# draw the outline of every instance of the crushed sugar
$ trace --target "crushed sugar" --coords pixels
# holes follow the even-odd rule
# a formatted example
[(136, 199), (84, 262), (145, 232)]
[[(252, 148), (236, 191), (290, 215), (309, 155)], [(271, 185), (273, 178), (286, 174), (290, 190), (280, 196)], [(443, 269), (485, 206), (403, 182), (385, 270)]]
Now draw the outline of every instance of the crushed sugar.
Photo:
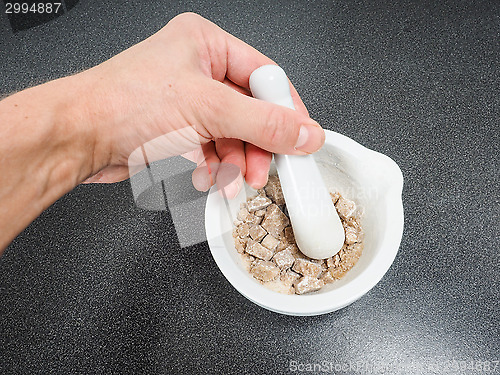
[(303, 294), (316, 291), (328, 284), (332, 283), (341, 278), (354, 266), (360, 257), (363, 249), (363, 232), (354, 202), (342, 196), (339, 192), (331, 193), (332, 199), (343, 225), (345, 232), (345, 243), (339, 252), (334, 256), (324, 260), (318, 260), (312, 259), (301, 253), (296, 244), (289, 218), (286, 214), (286, 207), (278, 176), (270, 176), (267, 185), (258, 191), (258, 195), (247, 200), (241, 207), (236, 219), (233, 234), (236, 250), (240, 253), (249, 273), (257, 280), (272, 290), (287, 294)]

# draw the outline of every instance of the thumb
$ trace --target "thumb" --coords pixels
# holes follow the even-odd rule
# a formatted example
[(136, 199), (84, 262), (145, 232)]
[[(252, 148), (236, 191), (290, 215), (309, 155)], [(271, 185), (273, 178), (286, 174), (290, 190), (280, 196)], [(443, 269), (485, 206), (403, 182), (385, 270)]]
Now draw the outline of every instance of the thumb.
[(318, 123), (307, 116), (289, 108), (266, 102), (241, 94), (221, 83), (211, 98), (211, 107), (204, 123), (212, 135), (218, 138), (237, 138), (253, 144), (270, 152), (285, 154), (291, 154), (300, 155), (313, 153), (321, 148), (325, 140), (325, 132)]

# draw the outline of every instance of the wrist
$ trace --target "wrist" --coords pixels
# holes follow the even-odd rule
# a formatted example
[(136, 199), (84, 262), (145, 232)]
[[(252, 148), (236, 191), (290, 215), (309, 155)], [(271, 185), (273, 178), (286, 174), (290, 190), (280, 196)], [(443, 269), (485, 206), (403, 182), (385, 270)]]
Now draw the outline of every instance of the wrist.
[(61, 115), (59, 121), (58, 128), (68, 129), (71, 135), (71, 141), (79, 154), (81, 174), (79, 177), (79, 183), (101, 170), (110, 164), (112, 153), (110, 149), (110, 142), (107, 142), (103, 128), (109, 123), (108, 110), (104, 111), (103, 95), (98, 81), (86, 71), (75, 75), (66, 77), (50, 83), (60, 84), (60, 90), (63, 90), (65, 98), (60, 103), (60, 111)]
[(67, 177), (73, 182), (74, 187), (94, 173), (104, 167), (103, 162), (100, 158), (96, 158), (97, 134), (95, 125), (91, 119), (86, 106), (87, 88), (76, 76), (70, 76), (46, 83), (30, 90), (40, 89), (31, 93), (35, 99), (42, 98), (40, 108), (47, 111), (46, 127), (43, 135), (48, 149), (54, 157), (53, 163), (60, 165), (61, 169), (68, 167)]
[(74, 102), (72, 107), (68, 112), (71, 119), (79, 129), (85, 133), (91, 146), (92, 156), (91, 154), (90, 176), (113, 164), (118, 165), (126, 164), (127, 156), (122, 157), (116, 147), (123, 146), (128, 121), (133, 117), (130, 113), (131, 104), (124, 101), (126, 87), (118, 80), (113, 78), (114, 74), (106, 64), (102, 64), (78, 74), (64, 79), (68, 81), (70, 86), (75, 88), (75, 95), (78, 99)]

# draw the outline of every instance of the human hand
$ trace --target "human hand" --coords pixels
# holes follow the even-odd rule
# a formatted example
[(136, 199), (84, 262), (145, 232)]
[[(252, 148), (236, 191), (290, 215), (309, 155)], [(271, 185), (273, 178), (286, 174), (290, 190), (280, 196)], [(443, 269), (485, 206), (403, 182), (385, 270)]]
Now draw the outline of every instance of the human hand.
[(148, 162), (176, 155), (182, 155), (197, 163), (198, 167), (193, 173), (193, 185), (199, 190), (206, 191), (228, 171), (223, 165), (236, 165), (241, 173), (225, 190), (227, 197), (235, 196), (243, 184), (243, 178), (255, 189), (265, 185), (273, 152), (287, 154), (303, 155), (317, 151), (324, 142), (324, 131), (316, 122), (309, 118), (307, 110), (291, 84), (291, 91), (296, 111), (252, 98), (249, 89), (249, 75), (260, 66), (274, 63), (270, 59), (199, 15), (189, 13), (177, 16), (156, 34), (99, 65), (73, 77), (87, 82), (86, 89), (89, 94), (84, 104), (96, 137), (93, 174), (86, 182), (114, 182), (128, 178), (134, 167), (141, 165), (143, 146), (149, 143)]

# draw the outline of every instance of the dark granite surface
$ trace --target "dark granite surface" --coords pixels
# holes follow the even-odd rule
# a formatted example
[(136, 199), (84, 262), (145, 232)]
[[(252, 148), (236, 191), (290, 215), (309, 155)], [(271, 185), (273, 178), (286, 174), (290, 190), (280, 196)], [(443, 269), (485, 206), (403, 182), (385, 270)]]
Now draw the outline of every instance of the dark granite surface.
[[(180, 249), (169, 213), (143, 210), (135, 206), (129, 182), (106, 186), (80, 186), (56, 202), (15, 240), (0, 259), (0, 374), (182, 373), (261, 374), (287, 373), (295, 363), (323, 363), (334, 368), (322, 373), (430, 374), (500, 373), (499, 330), (499, 213), (500, 159), (499, 114), (500, 2), (454, 1), (253, 1), (217, 2), (204, 1), (81, 1), (69, 12), (48, 23), (13, 34), (4, 13), (0, 19), (0, 91), (4, 94), (93, 66), (152, 34), (178, 13), (189, 10), (200, 13), (276, 60), (287, 71), (312, 115), (327, 129), (338, 131), (375, 150), (387, 154), (399, 164), (404, 174), (405, 229), (398, 257), (382, 281), (363, 298), (343, 310), (318, 317), (290, 317), (271, 313), (249, 302), (226, 281), (212, 259), (206, 243)], [(194, 253), (203, 266), (199, 268), (190, 261)]]

